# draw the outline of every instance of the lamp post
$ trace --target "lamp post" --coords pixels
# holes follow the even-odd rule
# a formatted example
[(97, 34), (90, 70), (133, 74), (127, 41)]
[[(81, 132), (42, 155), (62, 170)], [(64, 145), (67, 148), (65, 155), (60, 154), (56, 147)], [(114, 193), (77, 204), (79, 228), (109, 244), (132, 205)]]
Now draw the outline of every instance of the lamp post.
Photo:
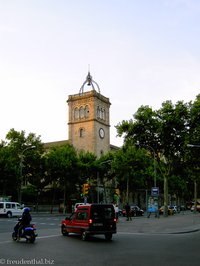
[[(197, 209), (197, 182), (198, 181), (194, 180), (194, 213), (196, 213)], [(191, 144), (187, 144), (187, 147), (192, 148), (200, 148), (200, 145)]]
[(18, 190), (18, 201), (21, 205), (22, 194), (22, 190), (23, 174), (23, 161), (25, 156), (24, 155), (24, 154), (27, 150), (35, 148), (37, 146), (32, 146), (34, 145), (26, 147), (24, 150), (23, 149), (19, 156), (20, 160), (20, 182)]
[[(157, 180), (156, 173), (156, 156), (154, 148), (148, 145), (144, 145), (146, 144), (142, 145), (140, 145), (145, 147), (146, 147), (152, 151), (153, 152), (154, 162), (154, 187), (152, 188), (151, 195), (153, 197), (155, 212), (155, 217), (159, 217), (158, 206), (158, 202), (159, 190), (156, 186), (156, 178)], [(146, 189), (146, 209), (148, 214), (148, 211), (150, 216), (151, 212), (150, 210), (149, 212), (149, 210), (148, 202), (151, 203), (149, 202), (150, 198), (148, 199), (148, 193)], [(137, 142), (136, 145), (140, 146), (139, 142)]]
[[(148, 148), (153, 152), (154, 158), (154, 187), (156, 187), (156, 178), (157, 180), (156, 175), (156, 159), (155, 152), (154, 148), (148, 145), (141, 144), (143, 145), (140, 145)], [(136, 145), (139, 146), (140, 146), (139, 142), (137, 142)]]
[(156, 187), (156, 163), (155, 150), (150, 146), (145, 146), (149, 148), (153, 151), (154, 159), (154, 187)]
[(200, 148), (200, 145), (191, 144), (187, 144), (187, 148), (188, 147), (194, 148), (192, 147), (196, 148), (194, 147)]
[[(97, 171), (97, 203), (99, 203), (100, 199), (100, 188), (99, 190), (100, 186), (100, 180), (99, 171)], [(100, 165), (106, 164), (111, 162), (113, 160), (107, 160), (105, 161), (100, 163)], [(106, 196), (105, 187), (104, 185), (105, 200), (106, 200)]]

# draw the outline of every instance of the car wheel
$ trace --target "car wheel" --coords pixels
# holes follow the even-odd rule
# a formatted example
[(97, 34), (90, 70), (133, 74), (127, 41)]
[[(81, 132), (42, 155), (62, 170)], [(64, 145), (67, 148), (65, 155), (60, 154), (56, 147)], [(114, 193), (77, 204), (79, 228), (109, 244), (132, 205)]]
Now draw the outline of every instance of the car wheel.
[(68, 233), (65, 227), (66, 226), (62, 226), (61, 228), (61, 232), (63, 236), (68, 236)]
[(8, 218), (12, 218), (12, 212), (8, 212), (7, 215)]
[(82, 240), (85, 241), (88, 239), (88, 235), (85, 230), (84, 232), (83, 230), (82, 235)]
[(105, 235), (105, 239), (109, 241), (112, 239), (112, 233), (106, 233)]

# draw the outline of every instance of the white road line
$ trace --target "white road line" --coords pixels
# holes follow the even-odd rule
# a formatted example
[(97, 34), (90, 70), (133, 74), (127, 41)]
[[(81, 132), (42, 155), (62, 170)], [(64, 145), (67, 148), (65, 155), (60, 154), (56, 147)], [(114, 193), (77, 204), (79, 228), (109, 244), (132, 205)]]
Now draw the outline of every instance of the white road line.
[[(37, 237), (36, 240), (39, 239), (53, 238), (54, 237), (63, 236), (61, 234), (57, 234), (55, 235), (50, 235)], [(1, 241), (0, 244), (4, 244), (14, 242), (13, 240), (9, 240), (5, 241)], [(24, 240), (23, 238), (22, 240)]]
[(0, 242), (0, 244), (10, 243), (14, 241), (9, 241), (11, 240), (7, 241)]
[(39, 239), (50, 238), (54, 237), (61, 236), (61, 234), (56, 234), (58, 235), (51, 235), (38, 237), (36, 238)]

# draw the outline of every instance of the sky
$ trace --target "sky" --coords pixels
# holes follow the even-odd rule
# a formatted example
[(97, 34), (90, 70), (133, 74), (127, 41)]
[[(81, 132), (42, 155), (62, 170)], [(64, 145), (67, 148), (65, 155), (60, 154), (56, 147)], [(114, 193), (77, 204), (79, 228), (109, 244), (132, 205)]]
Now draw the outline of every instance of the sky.
[(5, 140), (7, 134), (11, 128), (20, 131), (24, 130), (26, 134), (33, 133), (41, 137), (42, 142), (48, 142), (68, 139), (68, 107), (67, 102), (68, 96), (78, 93), (87, 76), (89, 69), (94, 81), (98, 83), (102, 94), (110, 99), (110, 143), (119, 146), (123, 144), (123, 139), (118, 137), (115, 126), (123, 121), (132, 119), (140, 106), (147, 105), (155, 110), (160, 109), (163, 102), (170, 100), (174, 103), (181, 100), (185, 102), (194, 101), (200, 92), (200, 0), (54, 0), (0, 0), (0, 139)]

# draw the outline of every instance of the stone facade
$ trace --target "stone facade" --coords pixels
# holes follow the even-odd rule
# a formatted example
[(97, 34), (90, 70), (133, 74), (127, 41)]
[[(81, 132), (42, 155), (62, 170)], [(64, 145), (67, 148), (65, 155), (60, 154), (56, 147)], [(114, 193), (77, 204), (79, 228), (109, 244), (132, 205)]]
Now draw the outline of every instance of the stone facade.
[(88, 151), (94, 153), (98, 157), (110, 150), (110, 114), (109, 109), (111, 104), (108, 97), (107, 98), (99, 93), (94, 89), (90, 91), (68, 96), (68, 113), (69, 111), (68, 125), (69, 141), (77, 150), (81, 150)]

